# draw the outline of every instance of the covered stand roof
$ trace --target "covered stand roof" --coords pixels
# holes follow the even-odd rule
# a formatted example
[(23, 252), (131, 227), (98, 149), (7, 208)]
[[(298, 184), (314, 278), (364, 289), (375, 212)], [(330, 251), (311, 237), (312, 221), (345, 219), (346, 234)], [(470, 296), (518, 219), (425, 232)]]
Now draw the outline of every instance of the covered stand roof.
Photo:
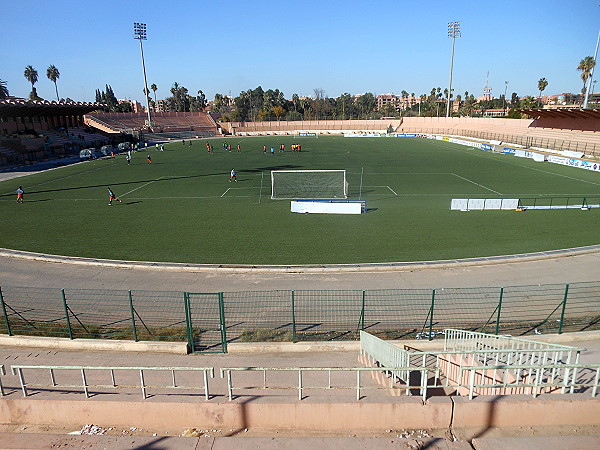
[(535, 118), (571, 119), (600, 119), (600, 109), (580, 109), (558, 108), (556, 109), (517, 109), (517, 111), (528, 115)]
[(6, 99), (0, 101), (0, 117), (25, 117), (48, 116), (77, 116), (85, 114), (98, 109), (104, 106), (100, 103), (76, 102), (70, 102), (40, 101), (20, 99)]

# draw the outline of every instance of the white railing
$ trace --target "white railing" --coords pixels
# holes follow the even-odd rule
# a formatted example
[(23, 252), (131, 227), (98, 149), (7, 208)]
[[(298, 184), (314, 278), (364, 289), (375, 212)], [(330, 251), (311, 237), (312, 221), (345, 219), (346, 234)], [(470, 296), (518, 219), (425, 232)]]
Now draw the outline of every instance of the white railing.
[[(208, 375), (214, 379), (214, 368), (210, 367), (112, 367), (86, 366), (67, 366), (45, 365), (28, 366), (24, 365), (13, 365), (11, 368), (13, 375), (18, 375), (24, 398), (28, 395), (27, 390), (33, 387), (56, 387), (83, 388), (86, 398), (89, 398), (89, 387), (104, 388), (141, 388), (143, 398), (147, 399), (146, 390), (150, 388), (186, 389), (203, 390), (205, 399), (209, 399), (209, 392)], [(176, 379), (176, 373), (180, 372), (203, 372), (203, 386), (178, 386)], [(144, 372), (148, 371), (157, 372), (171, 372), (171, 385), (150, 386), (145, 383)], [(117, 385), (115, 378), (115, 371), (138, 371), (140, 383), (135, 385)], [(81, 384), (60, 384), (56, 382), (55, 371), (79, 371), (81, 376)], [(33, 371), (48, 370), (50, 377), (50, 385), (44, 384), (26, 383), (24, 373), (26, 371)], [(111, 380), (111, 384), (90, 384), (87, 377), (90, 371), (106, 371), (110, 372)]]

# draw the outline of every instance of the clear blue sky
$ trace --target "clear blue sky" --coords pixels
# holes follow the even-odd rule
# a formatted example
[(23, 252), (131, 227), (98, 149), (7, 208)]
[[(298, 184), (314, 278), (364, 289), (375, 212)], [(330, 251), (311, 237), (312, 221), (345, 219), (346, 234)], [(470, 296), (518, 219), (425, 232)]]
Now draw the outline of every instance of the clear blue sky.
[(32, 65), (39, 73), (38, 94), (45, 99), (55, 99), (54, 85), (46, 76), (46, 68), (53, 63), (60, 71), (59, 95), (79, 101), (94, 101), (96, 89), (111, 85), (117, 97), (143, 100), (143, 81), (139, 44), (133, 37), (133, 22), (146, 22), (149, 38), (144, 44), (148, 83), (158, 85), (157, 98), (166, 98), (173, 83), (178, 82), (194, 94), (201, 88), (211, 101), (216, 93), (237, 95), (242, 91), (258, 87), (282, 90), (288, 99), (293, 93), (311, 96), (315, 88), (323, 89), (328, 96), (336, 97), (343, 93), (399, 93), (403, 90), (419, 95), (437, 87), (445, 88), (448, 84), (452, 40), (447, 37), (447, 22), (460, 20), (462, 36), (456, 40), (453, 85), (455, 92), (481, 94), (489, 71), (489, 83), (496, 98), (504, 93), (504, 82), (509, 81), (508, 94), (537, 95), (537, 81), (544, 76), (549, 82), (544, 94), (581, 91), (582, 83), (576, 67), (583, 57), (593, 55), (600, 26), (600, 8), (598, 0), (407, 1), (309, 0), (250, 1), (232, 0), (226, 2), (192, 1), (121, 1), (4, 0), (0, 20), (0, 80), (6, 81), (11, 96), (27, 97), (31, 89), (23, 74), (26, 65)]

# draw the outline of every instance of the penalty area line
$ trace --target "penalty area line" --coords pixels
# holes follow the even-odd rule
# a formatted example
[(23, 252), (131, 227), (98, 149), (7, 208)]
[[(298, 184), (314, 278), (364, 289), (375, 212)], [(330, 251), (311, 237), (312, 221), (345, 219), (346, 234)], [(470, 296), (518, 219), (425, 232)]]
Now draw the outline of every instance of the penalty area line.
[(160, 177), (159, 179), (153, 180), (142, 185), (119, 196), (122, 197), (123, 197), (144, 187), (148, 185), (157, 181), (161, 180), (164, 177)]
[(393, 194), (397, 196), (398, 194), (392, 189), (388, 186), (386, 186)]
[(503, 195), (503, 194), (499, 192), (485, 186), (481, 184), (475, 182), (471, 180), (461, 176), (454, 173), (451, 174), (461, 179), (490, 191), (499, 195)]
[(221, 196), (221, 198), (223, 198), (231, 188), (228, 188)]

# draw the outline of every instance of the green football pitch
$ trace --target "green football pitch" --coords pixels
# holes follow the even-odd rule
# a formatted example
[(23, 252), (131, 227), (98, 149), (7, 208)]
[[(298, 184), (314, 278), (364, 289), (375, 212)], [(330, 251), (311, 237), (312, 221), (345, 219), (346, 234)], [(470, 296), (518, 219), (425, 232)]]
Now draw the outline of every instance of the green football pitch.
[[(0, 183), (0, 247), (62, 255), (129, 260), (222, 264), (272, 264), (281, 265), (417, 261), (503, 255), (600, 244), (600, 209), (529, 210), (525, 211), (450, 211), (451, 198), (517, 198), (558, 203), (586, 197), (600, 202), (600, 175), (593, 172), (473, 149), (447, 142), (413, 138), (352, 138), (322, 136), (318, 138), (270, 137), (211, 139), (215, 154), (206, 152), (206, 140), (194, 141), (192, 146), (178, 142), (166, 144), (164, 153), (153, 148), (135, 153), (129, 166), (124, 156), (81, 163)], [(350, 199), (366, 199), (367, 213), (358, 215), (302, 214), (290, 213), (290, 200), (271, 200), (270, 171), (290, 169), (346, 169)], [(106, 187), (110, 186), (123, 201), (109, 206)], [(17, 205), (15, 191), (20, 184), (25, 189), (25, 202)], [(263, 145), (277, 148), (283, 142), (287, 151), (263, 154)], [(234, 167), (238, 173), (238, 183), (229, 183), (229, 172)], [(301, 143), (303, 152), (289, 152), (292, 143)], [(222, 151), (224, 140), (232, 145), (233, 152)], [(152, 157), (152, 165), (146, 163), (148, 152)], [(243, 150), (236, 152), (238, 142)]]

